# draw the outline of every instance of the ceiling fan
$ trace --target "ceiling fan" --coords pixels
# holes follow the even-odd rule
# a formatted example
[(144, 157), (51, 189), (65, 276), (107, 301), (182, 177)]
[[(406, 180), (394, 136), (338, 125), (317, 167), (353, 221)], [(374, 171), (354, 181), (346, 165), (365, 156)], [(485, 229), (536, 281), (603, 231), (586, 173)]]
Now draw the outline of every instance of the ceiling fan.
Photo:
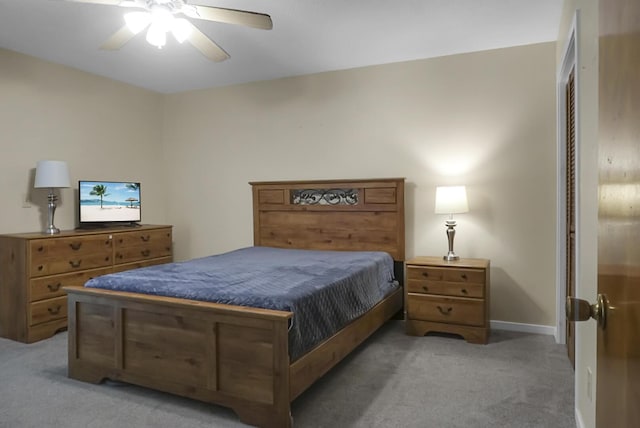
[(102, 44), (101, 48), (107, 50), (118, 50), (137, 34), (148, 28), (146, 38), (149, 43), (159, 48), (165, 45), (167, 32), (171, 32), (180, 43), (188, 41), (205, 56), (210, 60), (218, 62), (229, 58), (229, 54), (198, 29), (187, 19), (180, 17), (183, 15), (188, 18), (233, 24), (268, 30), (272, 29), (272, 21), (269, 15), (255, 12), (191, 4), (184, 0), (65, 0), (71, 2), (110, 5), (142, 10), (125, 13), (124, 17), (126, 24)]

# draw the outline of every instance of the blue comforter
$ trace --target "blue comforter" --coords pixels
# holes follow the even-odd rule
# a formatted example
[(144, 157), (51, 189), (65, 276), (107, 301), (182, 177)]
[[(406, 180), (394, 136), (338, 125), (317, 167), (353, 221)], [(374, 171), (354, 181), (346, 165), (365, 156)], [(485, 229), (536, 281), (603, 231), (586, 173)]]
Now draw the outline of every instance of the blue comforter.
[(293, 313), (292, 323), (289, 331), (289, 346), (290, 360), (294, 361), (315, 346), (367, 311), (398, 287), (393, 274), (393, 260), (389, 254), (382, 252), (353, 252), (280, 249), (267, 247), (249, 247), (222, 254), (182, 262), (170, 263), (101, 276), (87, 281), (86, 287), (125, 291), (237, 305), (289, 311)]

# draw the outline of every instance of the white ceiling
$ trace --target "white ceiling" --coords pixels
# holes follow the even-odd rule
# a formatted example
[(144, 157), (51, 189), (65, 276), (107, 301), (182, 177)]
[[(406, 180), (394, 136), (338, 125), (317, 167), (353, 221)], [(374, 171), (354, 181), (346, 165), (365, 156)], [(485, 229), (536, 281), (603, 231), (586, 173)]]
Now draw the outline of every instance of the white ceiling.
[(269, 14), (274, 22), (270, 31), (198, 20), (191, 21), (230, 54), (231, 58), (221, 63), (210, 62), (189, 44), (180, 45), (170, 36), (165, 47), (159, 50), (148, 44), (141, 33), (117, 52), (100, 50), (99, 46), (124, 24), (122, 16), (128, 9), (112, 6), (68, 2), (63, 0), (0, 0), (0, 47), (69, 66), (159, 92), (168, 93), (328, 71), (551, 41), (556, 40), (563, 0), (187, 0), (194, 4), (246, 10)]

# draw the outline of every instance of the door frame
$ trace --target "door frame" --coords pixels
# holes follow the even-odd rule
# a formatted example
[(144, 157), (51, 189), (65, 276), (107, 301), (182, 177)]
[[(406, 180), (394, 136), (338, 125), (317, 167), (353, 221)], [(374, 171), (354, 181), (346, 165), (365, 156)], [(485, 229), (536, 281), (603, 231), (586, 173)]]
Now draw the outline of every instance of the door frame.
[[(580, 210), (580, 196), (578, 178), (580, 174), (580, 131), (579, 96), (580, 73), (577, 65), (579, 52), (578, 40), (579, 20), (579, 11), (575, 10), (566, 43), (563, 50), (562, 59), (556, 76), (557, 88), (557, 172), (556, 195), (557, 199), (556, 226), (556, 322), (555, 341), (560, 344), (566, 344), (566, 322), (565, 311), (566, 289), (566, 210), (566, 185), (565, 180), (567, 167), (566, 150), (567, 143), (566, 138), (566, 88), (571, 70), (575, 67), (575, 111), (576, 165), (575, 222), (579, 226)], [(576, 295), (579, 287), (579, 271), (578, 267), (580, 234), (576, 233), (575, 253), (576, 269)]]

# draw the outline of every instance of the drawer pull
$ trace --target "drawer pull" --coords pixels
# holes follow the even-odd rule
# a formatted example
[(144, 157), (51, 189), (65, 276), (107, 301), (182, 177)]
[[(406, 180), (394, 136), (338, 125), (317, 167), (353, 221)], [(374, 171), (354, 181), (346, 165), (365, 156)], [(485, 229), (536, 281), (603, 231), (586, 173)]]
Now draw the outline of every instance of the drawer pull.
[(38, 271), (42, 271), (44, 267), (43, 265), (39, 265), (37, 268)]
[(69, 264), (72, 266), (70, 267), (76, 268), (80, 267), (82, 260), (75, 261), (71, 260), (70, 259)]
[(145, 235), (147, 236), (140, 236), (141, 240), (145, 242), (148, 242), (150, 239), (150, 235)]
[(42, 246), (38, 247), (37, 250), (38, 252), (42, 252), (44, 249), (44, 247)]
[(76, 251), (80, 249), (82, 245), (82, 243), (80, 242), (78, 243), (71, 243), (69, 244), (72, 250)]
[(461, 292), (464, 294), (468, 294), (468, 291), (467, 290), (463, 288), (462, 290), (461, 288)]
[(428, 292), (429, 291), (427, 286), (422, 286), (422, 289), (426, 292)]
[(48, 284), (47, 287), (51, 292), (55, 292), (59, 290), (61, 286), (61, 283), (56, 283), (58, 284)]
[(463, 273), (462, 275), (461, 273), (461, 278), (465, 280), (467, 279), (467, 275)]
[(117, 253), (116, 256), (117, 259), (122, 260), (123, 258), (123, 254), (121, 253)]
[(54, 308), (50, 307), (47, 308), (48, 312), (52, 315), (56, 315), (60, 312), (61, 306), (59, 305)]
[(422, 272), (422, 274), (424, 277), (428, 277), (429, 276), (428, 272)]
[(440, 306), (438, 304), (437, 308), (443, 316), (444, 315), (449, 315), (451, 312), (453, 308), (451, 307), (447, 307), (449, 308), (444, 309)]
[(150, 255), (150, 250), (146, 249), (148, 250), (142, 250), (141, 253), (144, 257), (146, 257)]

